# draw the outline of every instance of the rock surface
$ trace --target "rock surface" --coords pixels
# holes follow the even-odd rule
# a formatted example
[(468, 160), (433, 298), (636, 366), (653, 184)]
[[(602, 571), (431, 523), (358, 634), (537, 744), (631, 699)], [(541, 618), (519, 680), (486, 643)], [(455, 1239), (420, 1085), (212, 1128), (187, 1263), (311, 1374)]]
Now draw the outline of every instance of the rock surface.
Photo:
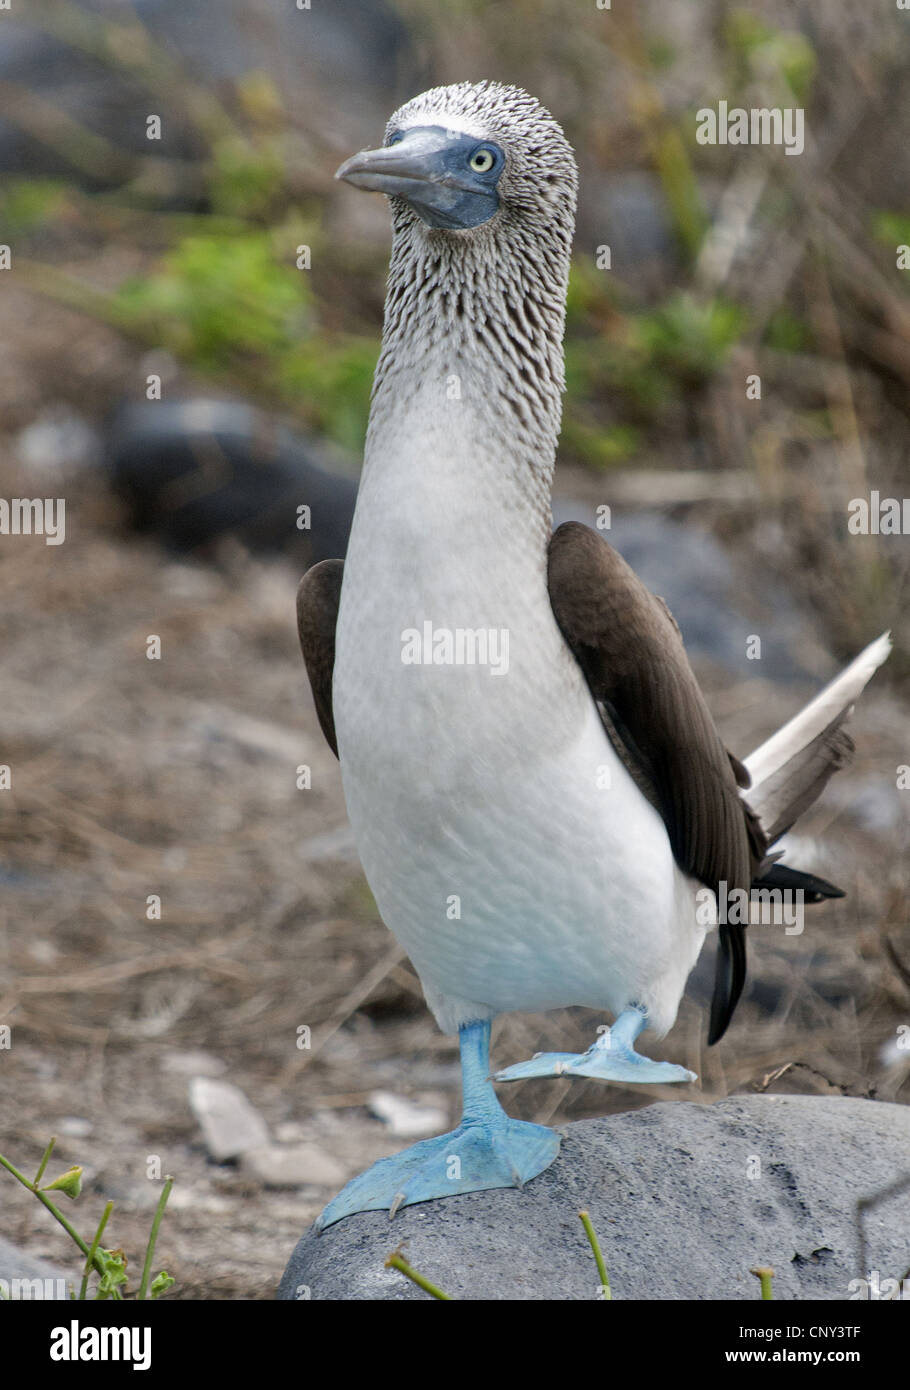
[[(420, 89), (406, 26), (387, 0), (338, 0), (305, 8), (263, 0), (141, 0), (126, 8), (117, 0), (76, 0), (71, 9), (128, 25), (132, 9), (152, 41), (185, 71), (190, 82), (201, 83), (223, 96), (244, 73), (265, 71), (278, 85), (289, 130), (298, 125), (338, 142), (338, 149), (355, 149), (371, 128), (380, 132), (389, 111), (390, 85), (403, 98)], [(104, 61), (43, 31), (27, 5), (14, 5), (4, 24), (0, 63), (0, 80), (16, 80), (43, 102), (113, 143), (113, 157), (84, 169), (71, 163), (53, 141), (40, 142), (15, 121), (0, 115), (0, 170), (33, 175), (61, 173), (86, 180), (90, 187), (118, 181), (120, 151), (148, 154), (144, 114), (159, 110), (166, 93), (143, 73), (142, 34), (130, 36), (129, 50), (137, 65)], [(200, 154), (200, 137), (180, 104), (166, 99), (163, 137), (154, 154), (178, 160)], [(153, 90), (160, 104), (150, 105)]]
[[(455, 1298), (491, 1300), (587, 1300), (601, 1297), (596, 1270), (577, 1213), (587, 1207), (603, 1248), (614, 1299), (758, 1299), (759, 1291), (751, 1266), (770, 1265), (775, 1269), (775, 1299), (848, 1299), (851, 1280), (876, 1269), (883, 1278), (902, 1276), (910, 1263), (910, 1106), (847, 1098), (754, 1095), (728, 1098), (706, 1107), (686, 1102), (662, 1102), (634, 1112), (570, 1124), (557, 1162), (524, 1189), (469, 1194), (404, 1209), (390, 1222), (386, 1213), (364, 1213), (342, 1221), (318, 1236), (311, 1230), (298, 1242), (279, 1288), (279, 1299), (403, 1300), (428, 1297), (398, 1273), (384, 1268), (385, 1257), (401, 1243), (411, 1265)], [(866, 1269), (861, 1271), (857, 1202), (882, 1196), (861, 1211)], [(883, 1191), (904, 1175), (903, 1190), (887, 1195)]]
[(232, 1083), (203, 1076), (191, 1079), (189, 1090), (190, 1105), (199, 1124), (210, 1156), (217, 1162), (225, 1162), (249, 1151), (267, 1146), (269, 1142), (269, 1133), (264, 1119), (239, 1088)]

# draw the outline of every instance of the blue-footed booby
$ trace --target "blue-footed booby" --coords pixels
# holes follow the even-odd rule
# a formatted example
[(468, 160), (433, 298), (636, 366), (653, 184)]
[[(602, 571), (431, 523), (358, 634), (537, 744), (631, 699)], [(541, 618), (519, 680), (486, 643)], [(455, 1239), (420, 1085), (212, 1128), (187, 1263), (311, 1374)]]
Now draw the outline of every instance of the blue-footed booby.
[[(349, 158), (336, 177), (389, 196), (394, 230), (382, 345), (375, 376), (363, 471), (346, 562), (326, 560), (304, 575), (297, 600), (301, 643), (321, 727), (339, 759), (347, 806), (364, 870), (383, 920), (407, 950), (441, 1030), (460, 1034), (464, 1115), (457, 1129), (381, 1161), (348, 1184), (320, 1215), (320, 1228), (360, 1210), (389, 1209), (455, 1193), (524, 1184), (553, 1162), (561, 1141), (550, 1129), (507, 1117), (490, 1081), (490, 1020), (500, 1012), (584, 1005), (614, 1018), (584, 1055), (546, 1054), (495, 1073), (496, 1081), (562, 1074), (647, 1083), (695, 1080), (686, 1068), (641, 1056), (633, 1045), (644, 1028), (666, 1035), (710, 924), (697, 906), (704, 889), (748, 892), (752, 884), (800, 889), (810, 901), (842, 894), (832, 884), (780, 864), (768, 848), (820, 792), (852, 747), (842, 726), (853, 702), (890, 648), (887, 634), (871, 644), (820, 696), (742, 764), (726, 752), (689, 664), (675, 620), (599, 533), (572, 522), (552, 533), (550, 495), (564, 384), (562, 340), (577, 183), (574, 155), (558, 123), (535, 99), (515, 87), (485, 82), (436, 88), (405, 104), (389, 121), (383, 146)], [(744, 986), (744, 925), (721, 921), (709, 1042), (721, 1038)]]

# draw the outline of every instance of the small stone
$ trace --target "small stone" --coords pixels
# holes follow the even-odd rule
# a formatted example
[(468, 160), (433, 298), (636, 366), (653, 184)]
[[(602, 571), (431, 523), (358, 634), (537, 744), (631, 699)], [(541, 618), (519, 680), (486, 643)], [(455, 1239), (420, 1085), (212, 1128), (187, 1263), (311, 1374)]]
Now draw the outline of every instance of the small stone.
[(263, 1147), (269, 1143), (268, 1129), (263, 1118), (240, 1089), (231, 1083), (197, 1075), (190, 1081), (189, 1098), (191, 1107), (200, 1125), (209, 1155), (219, 1163), (239, 1156), (249, 1150)]
[(28, 952), (32, 959), (42, 965), (52, 964), (58, 959), (59, 953), (53, 943), (42, 939), (36, 939), (26, 945)]
[(74, 1138), (87, 1138), (92, 1132), (92, 1123), (87, 1119), (75, 1116), (65, 1116), (58, 1121), (55, 1130), (58, 1135)]
[(393, 1135), (405, 1138), (412, 1138), (436, 1134), (445, 1129), (447, 1118), (446, 1111), (439, 1107), (420, 1103), (388, 1091), (374, 1091), (368, 1098), (368, 1107), (373, 1114), (387, 1125)]
[(46, 409), (20, 433), (16, 442), (16, 451), (26, 471), (35, 478), (45, 477), (49, 479), (62, 476), (64, 472), (73, 472), (83, 467), (99, 454), (100, 446), (96, 432), (83, 418), (72, 411), (65, 404), (59, 403)]
[(190, 1211), (200, 1214), (223, 1215), (235, 1209), (236, 1203), (227, 1198), (192, 1184), (186, 1185), (177, 1183), (172, 1190), (168, 1202), (168, 1209)]
[(220, 1077), (227, 1069), (227, 1064), (224, 1060), (202, 1050), (175, 1051), (167, 1051), (160, 1059), (160, 1065), (163, 1070), (179, 1074), (200, 1077)]
[(326, 1151), (313, 1142), (293, 1145), (268, 1145), (246, 1152), (243, 1157), (243, 1170), (249, 1176), (269, 1188), (295, 1187), (306, 1184), (335, 1189), (342, 1185), (348, 1176), (347, 1171)]
[(275, 1137), (280, 1144), (292, 1144), (306, 1141), (308, 1136), (307, 1126), (298, 1121), (285, 1121), (275, 1125), (274, 1129)]

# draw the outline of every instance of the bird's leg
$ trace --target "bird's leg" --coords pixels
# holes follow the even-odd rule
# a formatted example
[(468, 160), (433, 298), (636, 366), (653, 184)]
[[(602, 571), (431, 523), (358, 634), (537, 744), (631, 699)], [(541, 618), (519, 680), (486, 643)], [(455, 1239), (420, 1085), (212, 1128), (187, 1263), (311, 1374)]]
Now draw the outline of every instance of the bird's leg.
[(644, 1084), (695, 1081), (696, 1074), (683, 1067), (666, 1062), (655, 1062), (634, 1051), (634, 1041), (647, 1024), (649, 1014), (641, 1005), (633, 1004), (619, 1015), (612, 1027), (601, 1032), (593, 1045), (583, 1054), (559, 1053), (538, 1053), (532, 1060), (509, 1067), (494, 1074), (497, 1081), (523, 1080), (530, 1077), (579, 1076)]
[(460, 1193), (523, 1185), (546, 1169), (559, 1153), (560, 1136), (548, 1128), (509, 1117), (500, 1106), (490, 1079), (490, 1022), (486, 1021), (466, 1024), (459, 1032), (463, 1089), (463, 1117), (458, 1127), (449, 1133), (422, 1141), (396, 1155), (380, 1160), (347, 1184), (316, 1219), (319, 1231), (344, 1217), (365, 1210), (388, 1210), (392, 1217), (400, 1207)]

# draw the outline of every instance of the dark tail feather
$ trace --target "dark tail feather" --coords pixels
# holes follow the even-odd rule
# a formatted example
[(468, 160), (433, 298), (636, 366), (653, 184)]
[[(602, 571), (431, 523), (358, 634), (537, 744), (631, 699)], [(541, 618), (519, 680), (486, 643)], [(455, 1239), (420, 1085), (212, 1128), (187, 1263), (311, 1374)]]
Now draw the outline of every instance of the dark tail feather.
[[(746, 971), (745, 928), (739, 924), (720, 924), (716, 959), (714, 989), (711, 1006), (708, 1043), (713, 1045), (724, 1035), (743, 990)], [(829, 898), (840, 898), (846, 896), (843, 890), (818, 876), (794, 869), (777, 861), (770, 861), (761, 876), (752, 881), (752, 890), (775, 888), (803, 892), (805, 903), (816, 903)]]
[(709, 1045), (718, 1042), (725, 1032), (742, 992), (746, 971), (746, 952), (744, 927), (740, 924), (721, 923), (719, 927), (719, 940), (716, 958), (714, 988), (711, 1006), (708, 1041)]
[(805, 903), (816, 903), (829, 898), (841, 898), (847, 896), (843, 890), (818, 876), (792, 868), (780, 862), (773, 862), (760, 876), (754, 879), (751, 886), (753, 890), (772, 888), (803, 892)]

